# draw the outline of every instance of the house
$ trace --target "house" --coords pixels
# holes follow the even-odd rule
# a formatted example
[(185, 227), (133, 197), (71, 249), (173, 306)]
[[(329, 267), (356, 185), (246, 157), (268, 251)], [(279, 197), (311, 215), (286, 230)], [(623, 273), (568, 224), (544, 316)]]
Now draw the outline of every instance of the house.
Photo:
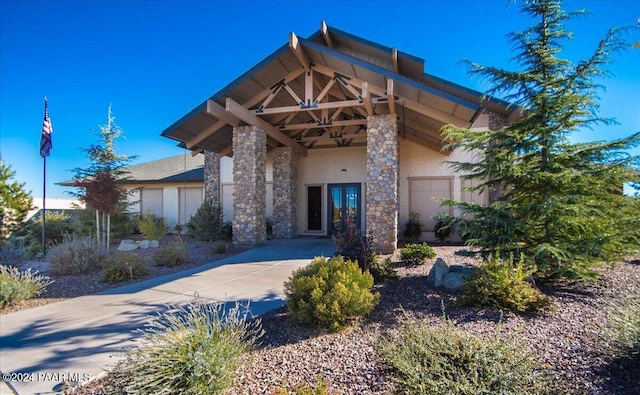
[[(185, 149), (204, 154), (204, 197), (219, 205), (227, 203), (232, 192), (233, 239), (236, 244), (258, 245), (266, 241), (265, 221), (271, 206), (275, 238), (292, 238), (302, 235), (330, 235), (344, 228), (346, 221), (353, 221), (372, 238), (375, 251), (388, 252), (396, 248), (399, 233), (412, 212), (419, 213), (427, 238), (434, 234), (433, 214), (446, 210), (434, 197), (487, 201), (488, 196), (474, 196), (463, 190), (469, 181), (461, 174), (454, 174), (445, 161), (461, 160), (470, 154), (443, 149), (443, 138), (439, 130), (446, 123), (463, 127), (497, 129), (512, 121), (520, 113), (509, 104), (424, 72), (424, 63), (422, 59), (328, 26), (323, 22), (319, 31), (304, 39), (291, 32), (287, 43), (164, 130), (161, 135), (179, 141)], [(223, 184), (230, 170), (233, 187)]]

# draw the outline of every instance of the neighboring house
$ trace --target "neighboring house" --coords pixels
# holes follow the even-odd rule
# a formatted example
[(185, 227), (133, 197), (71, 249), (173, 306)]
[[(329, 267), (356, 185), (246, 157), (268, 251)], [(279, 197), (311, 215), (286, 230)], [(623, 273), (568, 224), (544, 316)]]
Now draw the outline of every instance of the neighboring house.
[[(204, 153), (204, 197), (225, 207), (225, 218), (233, 220), (233, 243), (255, 245), (266, 241), (265, 218), (273, 211), (274, 237), (291, 238), (301, 235), (329, 235), (344, 228), (346, 221), (353, 221), (370, 236), (377, 251), (388, 252), (396, 248), (398, 237), (411, 212), (419, 212), (425, 231), (424, 237), (432, 237), (434, 229), (433, 215), (445, 210), (435, 198), (451, 198), (487, 202), (488, 196), (472, 196), (463, 189), (469, 182), (463, 175), (454, 174), (446, 162), (468, 159), (469, 153), (444, 150), (440, 127), (449, 123), (468, 128), (498, 129), (520, 115), (507, 103), (425, 73), (422, 59), (321, 24), (321, 29), (306, 40), (290, 33), (289, 42), (167, 128), (161, 135), (181, 142), (186, 149)], [(233, 210), (228, 209), (232, 199)]]
[(203, 170), (204, 162), (203, 155), (192, 156), (189, 152), (185, 154), (130, 166), (126, 168), (128, 181), (124, 185), (133, 192), (128, 196), (130, 202), (129, 211), (142, 214), (151, 213), (166, 220), (170, 231), (174, 230), (176, 224), (185, 225), (203, 202), (204, 194), (204, 174)]

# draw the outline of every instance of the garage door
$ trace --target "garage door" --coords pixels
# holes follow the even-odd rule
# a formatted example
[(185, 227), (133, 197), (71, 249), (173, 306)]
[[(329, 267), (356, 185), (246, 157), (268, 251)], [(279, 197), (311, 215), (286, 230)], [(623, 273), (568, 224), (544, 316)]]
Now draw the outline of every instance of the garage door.
[(203, 200), (203, 188), (199, 187), (194, 187), (190, 188), (179, 188), (179, 224), (186, 225), (202, 204)]
[(443, 198), (447, 199), (452, 198), (452, 178), (448, 177), (436, 177), (432, 178), (426, 177), (409, 178), (409, 189), (410, 195), (409, 206), (410, 212), (417, 212), (420, 216), (420, 220), (423, 232), (434, 232), (436, 222), (432, 217), (436, 214), (442, 212), (451, 214), (451, 208), (441, 206), (441, 203), (434, 198)]
[(163, 217), (163, 190), (156, 188), (143, 188), (141, 191), (141, 197), (140, 201), (141, 207), (141, 214), (144, 215), (148, 212), (158, 217)]

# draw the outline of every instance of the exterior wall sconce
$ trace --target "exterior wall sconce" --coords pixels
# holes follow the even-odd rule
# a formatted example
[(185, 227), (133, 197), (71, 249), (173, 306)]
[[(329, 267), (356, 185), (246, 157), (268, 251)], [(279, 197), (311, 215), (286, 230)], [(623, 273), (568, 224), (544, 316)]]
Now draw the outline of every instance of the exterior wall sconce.
[(342, 174), (343, 173), (346, 173), (347, 171), (347, 169), (343, 169), (345, 168), (341, 169)]

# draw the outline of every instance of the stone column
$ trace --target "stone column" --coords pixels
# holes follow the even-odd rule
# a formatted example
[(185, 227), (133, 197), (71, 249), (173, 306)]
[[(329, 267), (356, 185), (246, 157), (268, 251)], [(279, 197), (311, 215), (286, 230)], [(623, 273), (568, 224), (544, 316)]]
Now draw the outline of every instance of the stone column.
[(234, 156), (233, 167), (234, 183), (233, 204), (234, 208), (233, 229), (233, 244), (238, 245), (247, 245), (254, 246), (266, 243), (266, 136), (265, 131), (254, 126), (234, 127), (233, 134), (233, 150)]
[(209, 201), (215, 207), (220, 207), (220, 157), (216, 152), (204, 151), (204, 197), (205, 201)]
[(368, 116), (367, 121), (367, 175), (366, 212), (367, 234), (371, 237), (374, 251), (381, 253), (391, 253), (397, 248), (399, 203), (398, 196), (399, 174), (397, 120), (395, 115), (384, 115)]
[[(507, 125), (507, 119), (503, 116), (489, 111), (489, 130), (494, 131), (500, 130)], [(502, 189), (498, 186), (491, 186), (488, 191), (488, 198), (490, 206), (494, 202), (502, 197)]]
[(296, 165), (297, 155), (293, 148), (289, 147), (279, 147), (274, 150), (273, 173), (273, 236), (276, 238), (282, 238), (289, 239), (297, 237), (297, 223), (296, 219), (297, 207), (296, 202), (297, 196), (296, 192), (297, 172)]

